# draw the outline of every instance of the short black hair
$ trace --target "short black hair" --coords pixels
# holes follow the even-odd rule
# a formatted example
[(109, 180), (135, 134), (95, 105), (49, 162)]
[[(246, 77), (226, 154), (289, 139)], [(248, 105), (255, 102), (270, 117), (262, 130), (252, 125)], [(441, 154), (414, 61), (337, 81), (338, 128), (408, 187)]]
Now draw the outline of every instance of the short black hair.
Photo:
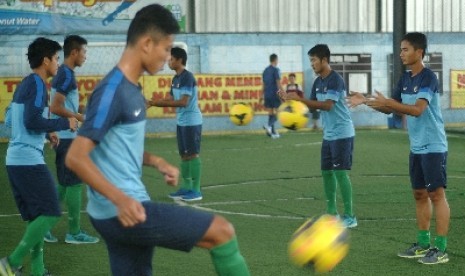
[(412, 32), (404, 35), (402, 41), (407, 41), (412, 45), (415, 50), (420, 49), (424, 50), (423, 51), (422, 57), (424, 57), (426, 53), (427, 45), (427, 38), (425, 34), (418, 32)]
[(290, 77), (296, 77), (295, 73), (291, 73), (287, 76)]
[(65, 58), (69, 56), (71, 54), (72, 50), (79, 50), (81, 49), (83, 45), (87, 45), (87, 40), (82, 37), (78, 35), (69, 35), (65, 38), (63, 48), (64, 56)]
[(273, 62), (277, 60), (278, 58), (278, 56), (277, 55), (273, 53), (274, 54), (271, 54), (269, 58), (270, 62)]
[(62, 48), (58, 42), (42, 37), (37, 37), (28, 47), (27, 57), (31, 69), (36, 69), (42, 65), (45, 57), (51, 59), (56, 53), (62, 49)]
[(328, 64), (330, 61), (330, 52), (329, 47), (325, 44), (317, 44), (308, 51), (308, 54), (311, 58), (311, 56), (315, 56), (319, 58), (321, 61), (323, 58), (327, 58), (327, 60)]
[(131, 21), (127, 34), (127, 45), (134, 45), (141, 36), (149, 33), (153, 38), (156, 43), (159, 39), (168, 35), (175, 34), (179, 32), (179, 25), (170, 10), (167, 9), (161, 5), (157, 4), (153, 4), (144, 7), (136, 13), (135, 17)]
[(186, 51), (182, 48), (178, 47), (173, 47), (171, 50), (171, 56), (177, 59), (181, 59), (182, 60), (182, 64), (185, 66), (187, 62), (187, 55)]

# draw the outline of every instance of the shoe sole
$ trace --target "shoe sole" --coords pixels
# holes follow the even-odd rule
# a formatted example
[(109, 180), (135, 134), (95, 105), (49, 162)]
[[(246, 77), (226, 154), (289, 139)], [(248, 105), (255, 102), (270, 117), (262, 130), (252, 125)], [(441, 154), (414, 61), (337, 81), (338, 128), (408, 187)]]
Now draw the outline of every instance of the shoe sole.
[(397, 254), (398, 257), (410, 259), (420, 258), (425, 257), (426, 254), (420, 255), (411, 256), (405, 255)]
[(94, 244), (99, 242), (99, 240), (91, 242), (74, 241), (65, 240), (65, 243), (72, 244)]
[(181, 196), (176, 196), (168, 195), (169, 198), (174, 199), (180, 199), (183, 197)]
[(59, 241), (57, 240), (53, 240), (45, 239), (44, 237), (44, 241), (48, 243), (56, 243)]
[(181, 198), (182, 201), (190, 202), (193, 201), (199, 201), (203, 199), (203, 197), (199, 197), (197, 198), (193, 198), (189, 199)]
[(417, 261), (421, 264), (430, 265), (438, 264), (441, 264), (449, 262), (449, 261), (448, 257), (447, 259), (444, 259), (434, 263), (429, 263), (421, 262), (421, 260)]

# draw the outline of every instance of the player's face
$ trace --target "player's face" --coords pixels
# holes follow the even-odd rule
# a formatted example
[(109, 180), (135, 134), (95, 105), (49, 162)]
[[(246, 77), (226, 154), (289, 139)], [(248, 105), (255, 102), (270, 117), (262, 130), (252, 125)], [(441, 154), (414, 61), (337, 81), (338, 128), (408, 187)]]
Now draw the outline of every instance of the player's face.
[(409, 66), (422, 61), (422, 56), (423, 50), (421, 49), (417, 49), (415, 50), (413, 46), (409, 42), (405, 40), (401, 42), (401, 46), (400, 57), (403, 64), (404, 65)]
[(57, 52), (50, 60), (48, 57), (45, 57), (44, 59), (44, 63), (46, 67), (47, 74), (49, 77), (54, 76), (56, 75), (58, 70), (59, 64), (59, 56)]
[(152, 40), (153, 45), (152, 45), (146, 67), (147, 73), (154, 74), (162, 70), (166, 62), (168, 62), (171, 56), (171, 49), (173, 45), (174, 39), (174, 35), (169, 35), (161, 38), (156, 42)]
[(310, 60), (311, 66), (314, 71), (316, 74), (320, 74), (323, 70), (323, 67), (322, 60), (316, 56), (310, 56)]
[(80, 67), (81, 66), (83, 65), (86, 60), (87, 48), (86, 44), (85, 46), (84, 44), (77, 52), (77, 56), (76, 58), (75, 65)]

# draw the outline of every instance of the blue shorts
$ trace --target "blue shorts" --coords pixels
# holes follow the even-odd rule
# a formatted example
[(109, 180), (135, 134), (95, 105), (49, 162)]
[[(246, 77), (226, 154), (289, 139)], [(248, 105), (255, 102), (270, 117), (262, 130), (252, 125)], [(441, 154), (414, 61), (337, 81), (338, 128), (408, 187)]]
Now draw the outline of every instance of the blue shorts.
[(435, 191), (437, 188), (442, 187), (447, 188), (447, 175), (446, 171), (447, 165), (447, 152), (443, 153), (435, 153), (419, 154), (415, 154), (411, 152), (409, 158), (409, 164), (410, 178), (411, 184), (413, 189), (425, 189), (429, 192)]
[(265, 97), (264, 100), (264, 104), (265, 108), (277, 108), (281, 105), (281, 101), (277, 94), (275, 95), (277, 96), (269, 97)]
[(16, 204), (23, 220), (28, 221), (32, 221), (40, 215), (61, 217), (61, 212), (54, 180), (48, 168), (45, 164), (39, 164), (37, 165), (29, 165), (25, 166), (15, 165), (7, 165), (6, 167), (8, 176), (13, 192)]
[(100, 220), (91, 218), (91, 222), (95, 228), (105, 240), (109, 254), (111, 270), (113, 276), (125, 276), (129, 275), (146, 276), (152, 276), (152, 259), (155, 246), (188, 252), (202, 239), (212, 222), (214, 215), (210, 213), (202, 212), (189, 207), (183, 207), (172, 204), (159, 203), (148, 201), (142, 203), (145, 209), (147, 218), (145, 222), (132, 227), (123, 227), (116, 217), (108, 219)]
[(339, 139), (331, 141), (323, 140), (321, 151), (321, 170), (350, 170), (352, 165), (352, 160), (354, 141), (354, 136), (349, 138)]
[(55, 148), (56, 156), (55, 160), (58, 182), (59, 185), (66, 186), (71, 186), (83, 183), (82, 182), (81, 179), (72, 171), (66, 167), (65, 162), (66, 155), (70, 146), (74, 139), (60, 139), (59, 145)]
[(201, 137), (202, 129), (202, 125), (190, 126), (181, 126), (177, 125), (177, 139), (179, 154), (182, 156), (188, 156), (195, 155), (200, 153)]

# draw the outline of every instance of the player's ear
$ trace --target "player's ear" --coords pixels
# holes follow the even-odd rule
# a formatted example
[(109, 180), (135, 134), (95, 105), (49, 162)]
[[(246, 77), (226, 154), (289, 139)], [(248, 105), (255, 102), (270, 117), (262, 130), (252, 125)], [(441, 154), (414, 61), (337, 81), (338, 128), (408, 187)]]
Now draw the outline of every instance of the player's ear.
[(139, 40), (139, 43), (138, 43), (141, 50), (145, 53), (151, 52), (150, 51), (151, 47), (153, 47), (155, 43), (152, 38), (152, 37), (148, 35), (144, 35), (146, 36), (142, 36)]

